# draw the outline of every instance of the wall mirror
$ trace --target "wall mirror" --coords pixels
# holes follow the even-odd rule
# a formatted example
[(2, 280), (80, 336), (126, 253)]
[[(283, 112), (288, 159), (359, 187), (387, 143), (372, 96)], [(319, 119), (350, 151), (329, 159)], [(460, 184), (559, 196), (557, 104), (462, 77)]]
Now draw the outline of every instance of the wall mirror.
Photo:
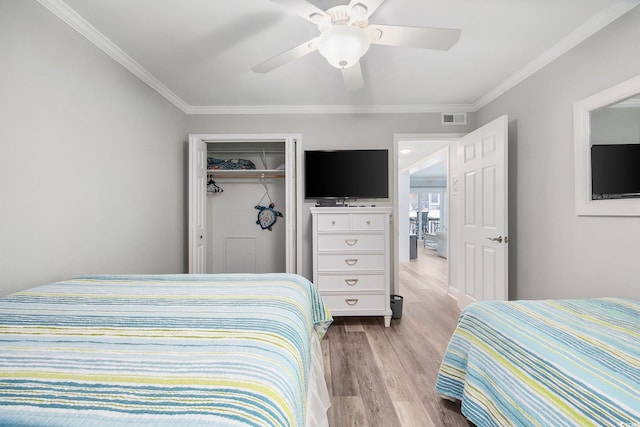
[(574, 104), (575, 203), (576, 215), (593, 216), (640, 216), (640, 76), (633, 78), (582, 100)]

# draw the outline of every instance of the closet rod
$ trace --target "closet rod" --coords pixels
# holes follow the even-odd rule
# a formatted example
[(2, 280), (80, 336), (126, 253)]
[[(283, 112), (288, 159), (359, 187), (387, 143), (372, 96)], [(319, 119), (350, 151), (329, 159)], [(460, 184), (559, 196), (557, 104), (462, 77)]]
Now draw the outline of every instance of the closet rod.
[(222, 179), (229, 178), (227, 179), (242, 178), (260, 179), (269, 178), (285, 178), (285, 170), (207, 170), (207, 175), (214, 175), (216, 179)]

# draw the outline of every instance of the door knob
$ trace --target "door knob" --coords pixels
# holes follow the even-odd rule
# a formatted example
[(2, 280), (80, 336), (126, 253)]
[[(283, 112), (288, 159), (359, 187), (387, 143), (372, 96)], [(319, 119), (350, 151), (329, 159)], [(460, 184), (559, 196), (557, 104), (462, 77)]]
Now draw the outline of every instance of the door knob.
[(490, 237), (486, 239), (493, 241), (500, 243), (504, 242), (503, 241), (503, 237), (501, 236), (497, 236), (499, 237)]

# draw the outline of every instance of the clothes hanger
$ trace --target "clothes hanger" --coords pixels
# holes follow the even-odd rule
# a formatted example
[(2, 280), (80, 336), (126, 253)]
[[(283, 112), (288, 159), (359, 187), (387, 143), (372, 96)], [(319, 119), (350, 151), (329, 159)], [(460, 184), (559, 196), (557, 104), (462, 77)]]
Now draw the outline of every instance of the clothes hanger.
[(216, 184), (216, 183), (213, 178), (213, 176), (210, 176), (207, 185), (207, 192), (212, 193), (222, 193), (224, 190)]

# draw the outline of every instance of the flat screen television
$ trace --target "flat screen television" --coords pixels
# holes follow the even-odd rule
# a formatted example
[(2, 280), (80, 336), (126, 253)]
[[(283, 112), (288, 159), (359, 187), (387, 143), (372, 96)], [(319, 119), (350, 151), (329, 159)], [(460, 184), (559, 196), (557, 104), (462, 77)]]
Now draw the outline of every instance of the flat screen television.
[(640, 198), (640, 144), (613, 144), (609, 145), (591, 145), (591, 166), (592, 200), (634, 198)]
[(327, 150), (305, 151), (304, 158), (305, 199), (385, 199), (389, 197), (389, 182), (388, 149), (365, 149), (363, 150)]

